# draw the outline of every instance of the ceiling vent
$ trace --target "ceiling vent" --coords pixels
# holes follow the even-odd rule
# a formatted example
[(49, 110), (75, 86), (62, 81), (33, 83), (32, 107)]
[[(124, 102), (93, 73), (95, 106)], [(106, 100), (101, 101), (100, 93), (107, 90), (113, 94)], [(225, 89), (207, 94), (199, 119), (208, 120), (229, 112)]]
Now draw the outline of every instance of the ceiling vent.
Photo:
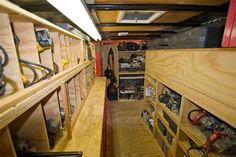
[(117, 22), (120, 23), (150, 23), (161, 16), (167, 12), (165, 11), (121, 11), (118, 17)]

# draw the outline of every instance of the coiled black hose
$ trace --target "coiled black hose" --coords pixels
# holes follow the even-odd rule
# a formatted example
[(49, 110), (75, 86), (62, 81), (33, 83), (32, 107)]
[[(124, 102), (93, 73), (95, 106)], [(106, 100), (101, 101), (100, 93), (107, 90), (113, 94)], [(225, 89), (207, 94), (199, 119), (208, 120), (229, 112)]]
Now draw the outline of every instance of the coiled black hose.
[[(4, 76), (5, 78), (3, 71), (4, 73), (4, 65), (5, 67), (8, 62), (9, 58), (7, 53), (5, 49), (0, 45), (0, 49), (3, 55), (3, 58), (0, 54), (0, 95), (3, 95), (5, 92), (5, 88), (6, 84), (4, 82)], [(3, 59), (4, 57), (4, 61)]]

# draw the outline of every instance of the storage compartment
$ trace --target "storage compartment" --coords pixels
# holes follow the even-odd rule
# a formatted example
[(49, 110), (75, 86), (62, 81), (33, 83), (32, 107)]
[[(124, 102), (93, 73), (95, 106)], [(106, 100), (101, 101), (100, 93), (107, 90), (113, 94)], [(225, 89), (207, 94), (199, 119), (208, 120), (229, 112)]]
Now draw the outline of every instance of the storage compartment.
[(144, 91), (144, 76), (142, 75), (120, 75), (119, 80), (119, 98), (122, 99), (135, 99), (140, 100), (138, 99), (143, 99)]
[(180, 112), (181, 102), (181, 95), (176, 92), (173, 90), (169, 88), (163, 84), (159, 83), (158, 90), (158, 100), (160, 103), (160, 104), (164, 110), (170, 113), (172, 113), (170, 114), (174, 116), (177, 121), (177, 119), (178, 117)]
[(183, 113), (183, 120), (182, 118), (183, 123), (181, 129), (182, 132), (180, 138), (181, 144), (184, 145), (182, 149), (186, 149), (185, 152), (189, 150), (189, 152), (191, 147), (201, 146), (201, 151), (195, 149), (191, 149), (191, 151), (200, 153), (207, 152), (208, 156), (235, 156), (236, 154), (235, 148), (236, 144), (236, 129), (214, 116), (213, 115), (187, 99), (184, 99), (184, 103), (185, 107)]
[(131, 72), (129, 73), (136, 72), (144, 72), (145, 68), (145, 55), (144, 51), (137, 52), (133, 51), (119, 51), (118, 59), (119, 63), (119, 71), (120, 73), (125, 72)]
[(49, 143), (48, 135), (47, 133), (45, 121), (43, 112), (41, 104), (36, 105), (9, 124), (9, 128), (17, 154), (21, 154), (25, 151), (23, 146), (27, 145), (30, 143), (32, 151), (43, 152), (41, 151), (46, 151), (46, 152), (50, 150)]

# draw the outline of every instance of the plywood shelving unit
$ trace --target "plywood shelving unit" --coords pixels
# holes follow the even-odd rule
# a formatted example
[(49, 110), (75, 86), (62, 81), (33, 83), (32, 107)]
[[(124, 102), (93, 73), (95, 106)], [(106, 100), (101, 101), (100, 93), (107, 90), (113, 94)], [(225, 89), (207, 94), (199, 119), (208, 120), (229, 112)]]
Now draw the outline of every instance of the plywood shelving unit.
[[(154, 104), (155, 111), (153, 116), (154, 120), (153, 137), (157, 140), (158, 146), (162, 151), (164, 156), (183, 157), (190, 146), (189, 139), (190, 139), (196, 144), (200, 146), (206, 142), (207, 137), (200, 131), (199, 127), (193, 125), (188, 118), (188, 113), (194, 109), (203, 109), (220, 119), (230, 126), (236, 129), (235, 116), (236, 112), (235, 103), (235, 95), (233, 94), (236, 90), (235, 84), (236, 78), (236, 69), (235, 71), (236, 64), (234, 60), (236, 59), (236, 49), (230, 48), (220, 48), (216, 49), (182, 49), (147, 51), (146, 56), (145, 88), (151, 86), (155, 91), (155, 99), (152, 99), (148, 96), (145, 97), (145, 103)], [(169, 88), (179, 94), (181, 98), (180, 108), (178, 114), (171, 111), (165, 104), (160, 102), (158, 97), (162, 92), (165, 87)], [(213, 150), (207, 154), (211, 157), (227, 157), (227, 155), (217, 153)], [(199, 151), (194, 150), (190, 152), (191, 157), (198, 157), (202, 155)], [(174, 123), (176, 127), (172, 127)], [(170, 137), (172, 137), (172, 141), (171, 143)]]
[[(142, 55), (145, 56), (145, 51), (143, 50), (138, 50), (136, 51), (118, 51), (116, 55), (116, 62), (114, 63), (117, 63), (116, 68), (115, 66), (117, 73), (117, 86), (119, 87), (118, 90), (118, 100), (123, 101), (136, 101), (140, 98), (136, 98), (137, 96), (136, 97), (134, 93), (135, 92), (133, 91), (137, 89), (127, 89), (124, 91), (122, 91), (120, 87), (121, 87), (121, 85), (120, 83), (122, 79), (128, 79), (130, 78), (135, 79), (135, 77), (139, 78), (140, 79), (144, 78), (145, 70), (146, 69), (139, 70), (135, 70), (131, 71), (127, 69), (122, 69), (121, 67), (121, 63), (119, 63), (119, 61), (122, 57), (124, 59), (128, 59), (130, 58), (132, 54)], [(125, 92), (125, 91), (129, 91), (129, 90), (133, 92), (133, 93), (129, 93), (130, 95), (134, 95), (133, 97), (135, 97), (132, 99), (122, 98), (121, 94), (122, 96), (126, 95), (128, 94), (124, 94)], [(123, 92), (123, 95), (122, 93), (120, 92)]]
[[(24, 10), (8, 1), (2, 0), (0, 6), (0, 44), (6, 51), (9, 57), (9, 61), (4, 68), (4, 81), (6, 84), (6, 91), (4, 95), (0, 96), (0, 143), (4, 145), (4, 149), (0, 148), (0, 156), (7, 157), (15, 157), (16, 153), (15, 144), (21, 140), (29, 140), (37, 146), (37, 151), (48, 151), (59, 150), (64, 145), (61, 139), (70, 139), (72, 130), (79, 115), (88, 94), (93, 84), (95, 78), (94, 67), (94, 60), (89, 60), (86, 47), (86, 44), (90, 44), (94, 51), (94, 45), (85, 41), (77, 36), (31, 13)], [(31, 71), (25, 66), (18, 62), (18, 58), (24, 59), (36, 63), (41, 64), (55, 71), (55, 63), (58, 68), (58, 73), (49, 78), (35, 84), (25, 89), (21, 76), (22, 74), (30, 79), (34, 76)], [(48, 30), (53, 41), (53, 47), (39, 53), (37, 48), (35, 30)], [(60, 133), (55, 137), (55, 141), (51, 144), (47, 125), (48, 119), (59, 122)], [(19, 46), (15, 45), (13, 34), (16, 34), (20, 41)], [(38, 76), (43, 76), (42, 69), (36, 69)], [(66, 115), (62, 121), (61, 111)], [(93, 59), (95, 54), (93, 51)]]

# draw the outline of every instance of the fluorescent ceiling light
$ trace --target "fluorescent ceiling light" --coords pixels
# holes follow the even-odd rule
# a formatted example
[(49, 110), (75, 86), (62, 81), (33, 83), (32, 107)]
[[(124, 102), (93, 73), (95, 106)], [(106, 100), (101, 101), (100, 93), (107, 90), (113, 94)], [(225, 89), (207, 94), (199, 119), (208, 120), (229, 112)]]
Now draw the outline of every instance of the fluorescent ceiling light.
[(74, 23), (77, 25), (91, 37), (95, 40), (101, 40), (101, 37), (97, 29), (87, 11), (82, 1), (83, 0), (46, 0)]
[(128, 32), (120, 32), (119, 31), (118, 36), (127, 36), (128, 34)]

